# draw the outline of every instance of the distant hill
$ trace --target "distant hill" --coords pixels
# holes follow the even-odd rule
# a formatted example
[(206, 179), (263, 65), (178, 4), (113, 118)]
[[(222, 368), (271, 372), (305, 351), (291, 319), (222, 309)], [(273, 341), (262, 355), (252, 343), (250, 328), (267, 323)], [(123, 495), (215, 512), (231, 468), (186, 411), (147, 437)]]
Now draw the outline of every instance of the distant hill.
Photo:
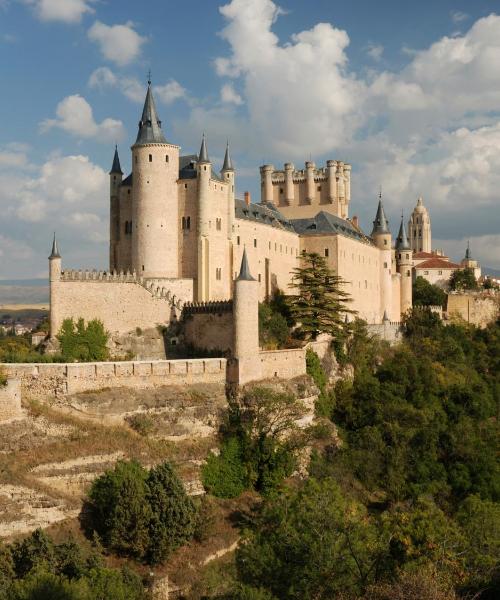
[(487, 267), (482, 267), (482, 274), (497, 278), (500, 278), (500, 270)]
[(47, 279), (31, 279), (29, 280), (0, 280), (0, 305), (15, 305), (19, 304), (23, 305), (42, 304), (48, 303), (49, 299), (49, 287)]

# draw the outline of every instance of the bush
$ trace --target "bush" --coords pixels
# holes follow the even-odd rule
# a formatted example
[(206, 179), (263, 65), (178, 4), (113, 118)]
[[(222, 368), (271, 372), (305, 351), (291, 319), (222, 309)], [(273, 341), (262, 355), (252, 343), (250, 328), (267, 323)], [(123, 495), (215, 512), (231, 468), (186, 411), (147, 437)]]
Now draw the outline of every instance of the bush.
[(290, 336), (290, 330), (285, 317), (281, 314), (273, 309), (272, 305), (267, 303), (261, 303), (259, 306), (259, 341), (261, 346), (270, 349), (281, 348), (285, 346), (287, 341)]
[(94, 482), (89, 493), (90, 526), (99, 534), (104, 546), (120, 554), (144, 560), (150, 564), (156, 564), (165, 560), (170, 553), (193, 535), (195, 524), (195, 508), (179, 480), (168, 463), (164, 463), (148, 471), (135, 461), (119, 461), (113, 470), (108, 471)]
[(317, 354), (309, 347), (306, 352), (306, 372), (313, 380), (320, 391), (315, 407), (316, 415), (331, 418), (335, 403), (335, 393), (333, 389), (331, 390), (327, 389), (327, 385), (328, 381), (327, 376), (321, 364), (321, 362)]
[(413, 305), (428, 306), (444, 306), (446, 299), (446, 294), (443, 289), (442, 289), (436, 285), (432, 284), (424, 278), (418, 275), (413, 285)]
[(202, 481), (205, 488), (208, 492), (219, 498), (233, 498), (239, 496), (243, 491), (249, 487), (249, 481), (243, 461), (242, 451), (240, 442), (237, 437), (232, 436), (222, 442), (219, 456), (210, 452), (206, 463), (202, 468)]
[(197, 514), (194, 537), (200, 543), (204, 542), (211, 538), (216, 533), (217, 517), (217, 506), (214, 498), (209, 495), (204, 495), (201, 499), (197, 510)]
[(75, 325), (73, 318), (64, 320), (60, 331), (57, 337), (59, 341), (62, 355), (67, 361), (80, 361), (85, 362), (100, 361), (104, 361), (108, 359), (109, 353), (107, 346), (109, 335), (105, 330), (102, 322), (96, 319), (89, 321), (86, 326), (83, 318), (79, 318)]
[(1, 367), (0, 368), (0, 387), (3, 387), (7, 385), (7, 377), (5, 373)]
[(127, 418), (127, 421), (131, 428), (141, 435), (146, 436), (150, 435), (155, 429), (155, 424), (153, 419), (149, 416), (145, 414), (135, 414)]

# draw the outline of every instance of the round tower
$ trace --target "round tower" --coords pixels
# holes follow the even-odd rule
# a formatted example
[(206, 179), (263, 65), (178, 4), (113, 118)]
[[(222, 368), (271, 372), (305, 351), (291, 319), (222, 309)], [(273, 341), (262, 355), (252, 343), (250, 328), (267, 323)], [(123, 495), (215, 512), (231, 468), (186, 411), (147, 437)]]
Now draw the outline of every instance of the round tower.
[(414, 252), (421, 252), (432, 253), (431, 224), (429, 213), (427, 209), (423, 204), (422, 197), (419, 197), (416, 205), (410, 217), (408, 224), (410, 246)]
[(333, 160), (327, 160), (328, 186), (328, 202), (335, 206), (335, 214), (340, 217), (340, 208), (337, 203), (337, 182), (336, 178), (337, 166), (337, 161)]
[(58, 333), (61, 323), (58, 308), (58, 289), (62, 271), (62, 260), (59, 251), (55, 233), (54, 234), (52, 248), (50, 256), (48, 257), (49, 263), (49, 282), (50, 304), (49, 326), (51, 339), (55, 339)]
[(178, 198), (177, 182), (179, 174), (179, 146), (168, 143), (164, 136), (157, 113), (150, 80), (136, 142), (132, 147), (132, 264), (137, 273), (147, 278), (175, 278), (179, 276), (178, 239), (179, 235)]
[(314, 176), (316, 167), (314, 161), (305, 161), (306, 177), (306, 197), (309, 203), (313, 204), (316, 196), (316, 189)]
[(234, 284), (234, 356), (238, 362), (238, 381), (240, 385), (257, 380), (261, 378), (261, 364), (259, 358), (259, 324), (258, 320), (259, 288), (258, 283), (251, 275), (248, 264), (246, 249), (244, 249), (239, 275)]
[(380, 315), (392, 315), (392, 240), (388, 221), (385, 215), (381, 195), (380, 193), (378, 207), (375, 219), (373, 222), (373, 228), (371, 236), (380, 252), (379, 262), (380, 284)]
[(198, 301), (208, 301), (210, 297), (210, 291), (209, 287), (210, 249), (209, 239), (211, 215), (210, 204), (210, 193), (209, 189), (210, 183), (212, 166), (208, 154), (205, 135), (203, 134), (197, 165), (198, 218), (197, 229), (198, 259), (197, 277), (196, 296)]
[(229, 143), (227, 143), (223, 166), (221, 172), (221, 176), (223, 180), (227, 185), (227, 234), (228, 240), (232, 240), (235, 214), (235, 172), (232, 160), (229, 151)]
[(115, 151), (111, 170), (109, 174), (110, 178), (110, 236), (109, 259), (109, 270), (111, 272), (120, 268), (119, 246), (121, 233), (120, 228), (120, 189), (122, 182), (123, 176), (118, 153), (117, 146), (115, 146)]
[(293, 175), (295, 168), (293, 164), (288, 162), (284, 164), (285, 176), (285, 203), (289, 206), (293, 206), (295, 198), (294, 188)]
[(269, 164), (260, 167), (261, 179), (261, 202), (273, 202), (273, 193), (272, 174), (275, 170), (273, 165)]
[(401, 223), (398, 236), (396, 240), (395, 248), (396, 266), (398, 272), (401, 276), (401, 315), (405, 314), (408, 310), (412, 308), (412, 250), (406, 232), (404, 222), (404, 218), (402, 215)]

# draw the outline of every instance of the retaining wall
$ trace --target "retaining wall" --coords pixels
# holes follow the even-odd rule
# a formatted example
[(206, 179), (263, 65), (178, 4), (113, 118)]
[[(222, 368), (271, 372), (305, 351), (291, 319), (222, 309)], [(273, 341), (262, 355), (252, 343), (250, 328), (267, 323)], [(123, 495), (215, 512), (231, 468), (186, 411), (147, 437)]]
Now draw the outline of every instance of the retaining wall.
[(226, 360), (217, 358), (202, 359), (116, 362), (56, 364), (4, 364), (3, 369), (8, 378), (19, 379), (23, 397), (37, 400), (108, 388), (128, 387), (137, 388), (147, 388), (165, 385), (177, 385), (201, 383), (215, 383), (226, 384)]
[[(13, 379), (8, 379), (6, 386), (0, 386), (0, 422), (3, 421), (19, 417), (22, 415), (21, 400), (21, 384), (19, 380)], [(2, 370), (8, 374), (7, 369)]]

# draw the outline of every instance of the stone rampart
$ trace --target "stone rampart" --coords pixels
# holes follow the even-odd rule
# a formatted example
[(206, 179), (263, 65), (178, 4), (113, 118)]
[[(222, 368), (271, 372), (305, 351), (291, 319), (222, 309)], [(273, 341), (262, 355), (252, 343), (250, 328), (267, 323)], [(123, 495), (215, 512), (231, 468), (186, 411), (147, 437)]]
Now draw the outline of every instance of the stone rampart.
[(217, 350), (224, 354), (232, 353), (234, 349), (234, 332), (233, 301), (218, 301), (220, 302), (194, 303), (184, 304), (182, 315), (183, 334), (185, 343), (200, 349), (212, 351)]
[(4, 364), (3, 369), (8, 378), (18, 378), (23, 396), (29, 399), (40, 400), (107, 388), (129, 387), (138, 389), (169, 385), (178, 385), (202, 383), (213, 383), (226, 384), (226, 360), (217, 358), (201, 359), (174, 360), (86, 363), (76, 363), (60, 364), (56, 363), (24, 364)]
[[(6, 385), (0, 385), (0, 422), (17, 418), (22, 416), (21, 399), (21, 382), (17, 379), (8, 379)], [(6, 373), (8, 375), (7, 370), (3, 369)]]
[(380, 324), (368, 324), (367, 327), (368, 332), (373, 335), (376, 335), (382, 339), (389, 342), (390, 344), (394, 344), (398, 342), (402, 339), (403, 334), (403, 330), (402, 323), (398, 321), (385, 321)]
[(276, 378), (289, 379), (302, 375), (306, 373), (305, 348), (291, 349), (267, 351), (260, 351), (259, 357), (261, 363), (262, 379)]
[(451, 293), (447, 295), (446, 317), (452, 321), (457, 318), (482, 328), (497, 319), (500, 313), (500, 294), (495, 294), (495, 292), (485, 292), (481, 293)]

